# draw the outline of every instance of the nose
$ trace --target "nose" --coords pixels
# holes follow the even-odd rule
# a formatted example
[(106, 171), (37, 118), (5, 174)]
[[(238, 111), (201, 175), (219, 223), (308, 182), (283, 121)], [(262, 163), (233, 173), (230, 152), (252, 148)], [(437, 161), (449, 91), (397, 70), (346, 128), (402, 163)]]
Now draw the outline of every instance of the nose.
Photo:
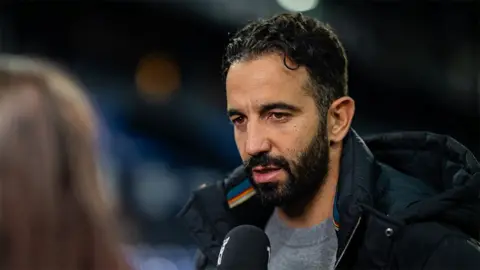
[(261, 153), (265, 152), (269, 152), (271, 149), (271, 145), (268, 139), (267, 133), (259, 127), (257, 126), (251, 125), (248, 129), (248, 131), (245, 149), (246, 149), (246, 153), (250, 156), (255, 156)]

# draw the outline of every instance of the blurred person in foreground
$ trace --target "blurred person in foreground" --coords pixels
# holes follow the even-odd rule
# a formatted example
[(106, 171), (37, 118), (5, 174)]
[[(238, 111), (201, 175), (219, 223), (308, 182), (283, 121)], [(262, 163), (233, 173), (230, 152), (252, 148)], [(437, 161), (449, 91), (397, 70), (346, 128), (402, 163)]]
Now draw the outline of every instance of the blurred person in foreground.
[(11, 55), (0, 55), (0, 270), (128, 270), (121, 248), (111, 210), (111, 201), (107, 199), (100, 177), (97, 156), (97, 131), (94, 113), (80, 86), (67, 74), (50, 63)]
[(272, 270), (311, 269), (478, 269), (480, 265), (480, 246), (478, 242), (480, 227), (480, 165), (469, 150), (451, 137), (424, 132), (402, 132), (362, 138), (350, 127), (355, 109), (354, 100), (348, 96), (348, 63), (343, 46), (330, 27), (314, 19), (298, 14), (283, 14), (264, 20), (254, 21), (237, 32), (228, 44), (224, 60), (228, 114), (233, 125), (236, 143), (244, 164), (225, 180), (196, 191), (180, 215), (184, 219), (201, 250), (196, 267), (205, 269), (208, 263), (214, 264), (225, 234), (232, 228), (241, 224), (252, 224), (264, 229), (272, 244), (270, 266)]

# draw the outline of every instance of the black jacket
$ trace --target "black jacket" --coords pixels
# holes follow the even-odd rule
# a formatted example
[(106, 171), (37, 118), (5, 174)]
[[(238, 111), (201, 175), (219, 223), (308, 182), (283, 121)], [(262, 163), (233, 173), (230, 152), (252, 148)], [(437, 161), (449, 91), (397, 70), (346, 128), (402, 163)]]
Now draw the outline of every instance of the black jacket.
[[(345, 137), (335, 208), (339, 225), (338, 236), (337, 269), (391, 269), (402, 270), (429, 269), (433, 270), (446, 269), (458, 270), (467, 269), (480, 269), (480, 165), (470, 151), (450, 137), (430, 133), (412, 132), (379, 135), (363, 140), (353, 130)], [(207, 265), (214, 265), (224, 237), (229, 230), (241, 224), (252, 224), (263, 229), (274, 208), (262, 205), (256, 195), (230, 210), (226, 198), (230, 191), (244, 181), (243, 169), (238, 168), (228, 179), (196, 191), (179, 215), (183, 219), (201, 251), (197, 260), (197, 269), (207, 269)]]

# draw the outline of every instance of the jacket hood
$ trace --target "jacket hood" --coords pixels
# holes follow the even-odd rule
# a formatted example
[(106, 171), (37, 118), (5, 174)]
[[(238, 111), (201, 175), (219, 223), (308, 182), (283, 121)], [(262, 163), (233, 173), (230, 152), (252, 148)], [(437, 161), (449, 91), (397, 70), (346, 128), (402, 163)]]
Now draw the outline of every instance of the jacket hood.
[[(477, 238), (480, 226), (480, 165), (473, 155), (467, 148), (451, 137), (425, 132), (402, 132), (366, 137), (365, 142), (384, 172), (379, 177), (377, 184), (379, 191), (377, 201), (380, 207), (392, 216), (400, 219), (408, 223), (433, 220), (443, 222), (457, 227)], [(390, 177), (381, 177), (386, 173)]]

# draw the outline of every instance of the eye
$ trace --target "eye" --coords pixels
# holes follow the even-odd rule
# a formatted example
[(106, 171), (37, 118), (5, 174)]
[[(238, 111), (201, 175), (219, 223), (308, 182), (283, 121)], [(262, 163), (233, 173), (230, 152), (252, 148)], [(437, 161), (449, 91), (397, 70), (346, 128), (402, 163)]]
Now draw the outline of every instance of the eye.
[(245, 117), (241, 116), (238, 116), (238, 117), (231, 119), (231, 122), (235, 125), (240, 125), (244, 123), (245, 121)]
[(280, 112), (272, 112), (271, 114), (270, 112), (269, 118), (273, 119), (271, 120), (279, 121), (286, 120), (289, 116), (289, 114)]

